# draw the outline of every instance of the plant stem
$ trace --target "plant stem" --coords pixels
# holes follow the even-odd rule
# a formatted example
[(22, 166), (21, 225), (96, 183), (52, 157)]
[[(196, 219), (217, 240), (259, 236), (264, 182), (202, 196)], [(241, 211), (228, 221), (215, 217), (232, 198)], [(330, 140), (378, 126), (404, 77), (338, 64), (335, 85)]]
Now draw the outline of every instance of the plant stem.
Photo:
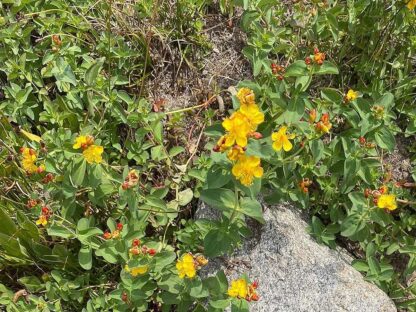
[(238, 189), (236, 185), (234, 188), (235, 199), (234, 208), (232, 214), (230, 218), (230, 224), (231, 224), (236, 215), (239, 204), (239, 200)]

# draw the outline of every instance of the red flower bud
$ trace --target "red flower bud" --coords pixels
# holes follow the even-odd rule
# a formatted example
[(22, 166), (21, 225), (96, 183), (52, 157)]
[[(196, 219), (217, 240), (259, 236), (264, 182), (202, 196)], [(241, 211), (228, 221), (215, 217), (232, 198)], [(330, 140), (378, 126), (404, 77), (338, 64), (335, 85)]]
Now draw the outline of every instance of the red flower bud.
[(128, 296), (126, 292), (123, 292), (122, 296), (121, 297), (121, 298), (123, 302), (127, 302), (128, 300)]
[(141, 250), (142, 250), (143, 255), (144, 254), (147, 254), (148, 250), (147, 246), (144, 245)]
[(259, 298), (258, 294), (254, 293), (251, 297), (252, 300), (254, 301), (258, 301), (259, 299)]
[(314, 54), (318, 54), (319, 53), (319, 49), (315, 47), (314, 50)]
[(112, 235), (109, 231), (105, 231), (104, 235), (103, 233), (103, 238), (107, 240), (110, 239), (111, 239)]
[(362, 146), (363, 145), (366, 143), (366, 139), (365, 138), (361, 136), (360, 138), (359, 136), (359, 142)]
[(123, 224), (121, 223), (117, 223), (117, 225), (116, 226), (119, 231), (122, 231), (123, 227)]
[(129, 187), (128, 183), (127, 182), (123, 182), (122, 184), (122, 188), (123, 190), (127, 190)]
[(142, 242), (138, 239), (134, 239), (132, 243), (132, 246), (139, 246), (141, 243)]
[(257, 289), (259, 284), (258, 281), (254, 281), (252, 284), (252, 287), (255, 289)]
[(257, 132), (254, 132), (250, 135), (255, 139), (259, 139), (263, 138), (263, 135), (261, 133)]
[(148, 254), (151, 256), (153, 256), (157, 253), (155, 249), (152, 248), (148, 250)]
[(310, 65), (312, 62), (311, 56), (310, 58), (309, 56), (305, 58), (305, 63), (306, 65)]

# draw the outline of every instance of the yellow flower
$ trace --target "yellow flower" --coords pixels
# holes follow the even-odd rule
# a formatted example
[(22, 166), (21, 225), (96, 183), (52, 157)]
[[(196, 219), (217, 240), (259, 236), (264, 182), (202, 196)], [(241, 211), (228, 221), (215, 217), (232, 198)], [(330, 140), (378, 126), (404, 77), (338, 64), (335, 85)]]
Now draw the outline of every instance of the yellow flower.
[(145, 274), (148, 270), (148, 266), (146, 265), (144, 265), (136, 267), (130, 268), (127, 264), (124, 269), (125, 269), (125, 271), (129, 273), (134, 277)]
[(83, 152), (83, 154), (85, 158), (88, 163), (101, 163), (102, 161), (103, 146), (92, 145), (88, 146)]
[(44, 215), (40, 215), (37, 221), (36, 220), (36, 225), (39, 225), (46, 226), (48, 222), (47, 217)]
[(241, 106), (239, 111), (246, 117), (251, 128), (251, 132), (256, 130), (258, 125), (264, 122), (264, 115), (260, 110), (258, 106), (254, 104), (249, 106), (245, 105), (246, 106)]
[(223, 152), (228, 148), (225, 145), (226, 139), (226, 135), (223, 135), (218, 141), (216, 146), (215, 146), (213, 150), (216, 152)]
[(378, 198), (377, 205), (380, 208), (385, 208), (390, 210), (394, 210), (397, 208), (396, 197), (395, 195), (391, 194), (383, 194)]
[(196, 273), (196, 269), (193, 256), (191, 254), (187, 253), (182, 256), (182, 259), (177, 261), (176, 265), (179, 275), (180, 278), (185, 278), (185, 276), (189, 278), (191, 278), (195, 277)]
[(287, 128), (286, 126), (282, 126), (278, 131), (273, 133), (272, 136), (273, 143), (272, 146), (276, 151), (280, 151), (283, 147), (284, 151), (290, 151), (293, 147), (292, 143), (288, 140), (295, 138), (294, 134), (287, 134)]
[(35, 162), (37, 159), (37, 154), (35, 150), (30, 148), (24, 147), (21, 150), (21, 151), (23, 158), (27, 159), (33, 162)]
[(36, 172), (38, 168), (31, 159), (25, 158), (23, 158), (22, 162), (22, 166), (24, 170), (28, 173), (34, 173)]
[(318, 132), (325, 133), (329, 133), (332, 127), (332, 125), (329, 120), (330, 120), (330, 118), (329, 113), (323, 113), (320, 120), (315, 126), (315, 127)]
[(229, 287), (228, 292), (227, 292), (229, 296), (237, 298), (246, 298), (246, 297), (248, 293), (248, 287), (247, 283), (245, 279), (241, 278), (242, 279), (238, 279), (231, 282), (231, 286)]
[(244, 155), (244, 149), (238, 145), (234, 145), (231, 149), (230, 148), (227, 154), (228, 159), (232, 161), (236, 161), (240, 156)]
[(358, 92), (351, 89), (350, 89), (345, 96), (346, 101), (348, 102), (353, 101), (357, 99), (359, 94)]
[(232, 173), (242, 184), (246, 186), (250, 186), (253, 182), (254, 177), (259, 178), (263, 175), (263, 168), (261, 167), (260, 158), (255, 156), (249, 156), (243, 155), (239, 157), (237, 162), (232, 169)]
[(241, 107), (255, 105), (255, 95), (253, 91), (251, 89), (247, 88), (241, 88), (237, 93), (237, 95), (236, 95), (240, 103), (240, 105)]
[(224, 146), (229, 147), (233, 146), (235, 143), (244, 148), (247, 144), (248, 139), (246, 138), (251, 131), (251, 126), (247, 119), (245, 115), (240, 112), (234, 112), (230, 117), (225, 119), (222, 124), (225, 130), (229, 132), (226, 136), (225, 143), (224, 141)]
[(30, 148), (24, 147), (22, 148), (21, 149), (21, 153), (23, 157), (22, 162), (22, 166), (23, 168), (26, 172), (31, 174), (36, 172), (38, 168), (35, 164), (35, 163), (37, 159), (37, 154), (35, 150)]
[(416, 0), (410, 0), (407, 4), (407, 6), (409, 10), (413, 10), (416, 6)]
[(75, 142), (73, 146), (74, 149), (80, 149), (78, 148), (86, 149), (86, 148), (94, 143), (94, 140), (92, 136), (88, 135), (89, 136), (78, 136), (75, 140)]

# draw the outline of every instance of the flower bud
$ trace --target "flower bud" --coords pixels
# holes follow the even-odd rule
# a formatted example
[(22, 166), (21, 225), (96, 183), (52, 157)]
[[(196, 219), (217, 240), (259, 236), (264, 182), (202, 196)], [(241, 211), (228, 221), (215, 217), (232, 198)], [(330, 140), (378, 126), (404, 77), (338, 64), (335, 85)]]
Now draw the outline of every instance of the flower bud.
[(255, 139), (259, 139), (263, 138), (263, 135), (261, 133), (257, 132), (253, 132), (252, 134), (251, 132), (251, 136)]
[(122, 301), (124, 302), (128, 302), (128, 296), (126, 292), (123, 292), (122, 296), (121, 297)]

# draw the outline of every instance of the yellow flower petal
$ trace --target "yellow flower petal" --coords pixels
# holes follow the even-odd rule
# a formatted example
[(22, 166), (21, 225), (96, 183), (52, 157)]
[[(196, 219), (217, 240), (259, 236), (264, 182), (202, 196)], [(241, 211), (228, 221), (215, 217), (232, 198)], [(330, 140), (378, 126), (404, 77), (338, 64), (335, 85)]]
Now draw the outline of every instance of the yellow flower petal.
[(101, 163), (102, 161), (102, 156), (103, 150), (104, 150), (102, 146), (92, 145), (91, 145), (83, 151), (83, 154), (85, 158), (88, 163)]
[(292, 143), (288, 140), (287, 136), (283, 138), (283, 147), (284, 151), (288, 152), (289, 151), (293, 148), (293, 147)]
[(396, 196), (392, 194), (383, 194), (378, 198), (377, 205), (380, 208), (392, 210), (398, 209), (397, 208)]
[(87, 137), (85, 136), (78, 136), (75, 140), (75, 142), (73, 146), (74, 149), (78, 149), (82, 147), (82, 145), (87, 143)]

